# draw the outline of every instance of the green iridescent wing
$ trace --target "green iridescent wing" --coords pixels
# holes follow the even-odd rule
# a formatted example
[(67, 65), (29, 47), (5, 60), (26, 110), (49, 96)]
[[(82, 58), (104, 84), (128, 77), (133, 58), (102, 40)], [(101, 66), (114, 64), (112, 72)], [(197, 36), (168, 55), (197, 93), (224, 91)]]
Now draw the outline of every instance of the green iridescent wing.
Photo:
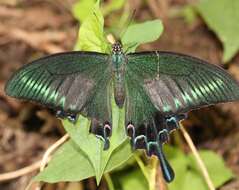
[[(199, 59), (184, 55), (166, 52), (143, 52), (139, 53), (127, 54), (128, 63), (127, 68), (129, 75), (128, 80), (133, 77), (138, 81), (134, 83), (134, 88), (131, 85), (131, 89), (141, 89), (144, 90), (143, 96), (147, 98), (143, 102), (148, 102), (148, 97), (156, 109), (165, 116), (176, 115), (174, 114), (185, 113), (193, 109), (199, 108), (203, 106), (224, 102), (234, 101), (239, 99), (239, 87), (236, 81), (224, 70), (214, 65), (206, 63), (206, 62)], [(137, 116), (142, 120), (145, 118)], [(149, 109), (153, 110), (150, 105)]]
[(92, 52), (68, 52), (66, 53), (62, 53), (49, 56), (39, 59), (25, 66), (15, 73), (11, 79), (7, 83), (5, 90), (7, 94), (13, 97), (27, 100), (31, 100), (53, 108), (56, 110), (60, 110), (68, 114), (76, 114), (80, 113), (88, 117), (94, 118), (102, 123), (106, 121), (111, 121), (111, 112), (109, 104), (110, 98), (110, 94), (108, 86), (110, 83), (110, 73), (108, 60), (110, 55)]
[(178, 128), (179, 126), (178, 122), (185, 118), (185, 113), (193, 109), (199, 108), (203, 106), (224, 102), (239, 100), (239, 87), (235, 80), (226, 72), (222, 69), (214, 65), (209, 64), (201, 60), (189, 56), (172, 53), (162, 52), (140, 52), (127, 55), (126, 84), (127, 88), (126, 111), (127, 132), (130, 137), (133, 148), (138, 149), (145, 149), (147, 154), (150, 156), (153, 154), (158, 156), (164, 177), (167, 182), (171, 182), (174, 178), (174, 174), (173, 170), (167, 161), (163, 153), (162, 144), (168, 141), (170, 132)]

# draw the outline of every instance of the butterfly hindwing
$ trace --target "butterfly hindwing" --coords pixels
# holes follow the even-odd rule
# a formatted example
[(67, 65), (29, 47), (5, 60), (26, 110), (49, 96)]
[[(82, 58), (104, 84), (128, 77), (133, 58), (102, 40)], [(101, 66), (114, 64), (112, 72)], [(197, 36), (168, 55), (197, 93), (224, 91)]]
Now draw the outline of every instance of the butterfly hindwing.
[(109, 55), (105, 54), (89, 52), (69, 52), (52, 55), (32, 62), (33, 63), (28, 64), (15, 73), (6, 86), (6, 93), (11, 96), (26, 100), (31, 100), (53, 108), (57, 110), (61, 110), (67, 113), (81, 113), (86, 116), (98, 119), (102, 122), (106, 120), (110, 120), (110, 111), (108, 105), (109, 93), (106, 86), (110, 84), (109, 62), (108, 64)]
[(204, 62), (204, 61), (188, 56), (173, 53), (157, 52), (144, 52), (127, 54), (127, 60), (126, 77), (127, 85), (126, 112), (127, 132), (130, 137), (133, 148), (140, 149), (145, 149), (147, 154), (150, 156), (153, 154), (159, 158), (164, 178), (167, 182), (171, 182), (174, 178), (174, 174), (173, 170), (167, 161), (162, 148), (162, 144), (168, 141), (170, 132), (179, 127), (179, 121), (185, 118), (184, 114), (192, 109), (196, 109), (200, 107), (217, 103), (231, 101), (239, 99), (239, 87), (235, 80), (221, 68)]
[(134, 74), (133, 72), (127, 71), (126, 74), (126, 85), (127, 89), (126, 108), (126, 121), (130, 121), (136, 125), (138, 125), (142, 124), (142, 121), (146, 121), (152, 119), (153, 114), (156, 110), (150, 99), (147, 94), (142, 85), (140, 85), (140, 82)]

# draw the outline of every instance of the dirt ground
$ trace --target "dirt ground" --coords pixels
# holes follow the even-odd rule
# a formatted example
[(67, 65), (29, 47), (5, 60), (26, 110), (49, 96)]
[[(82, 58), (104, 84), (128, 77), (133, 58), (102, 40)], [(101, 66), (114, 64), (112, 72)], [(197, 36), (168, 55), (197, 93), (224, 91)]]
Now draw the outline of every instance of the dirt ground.
[[(0, 173), (16, 170), (40, 160), (45, 150), (61, 136), (65, 133), (61, 126), (61, 124), (54, 116), (52, 111), (32, 103), (20, 102), (6, 96), (4, 92), (4, 86), (7, 80), (13, 72), (24, 64), (35, 58), (48, 54), (69, 50), (73, 48), (77, 34), (78, 24), (71, 14), (71, 6), (73, 1), (47, 0), (48, 1), (30, 0), (1, 0), (0, 3)], [(143, 4), (140, 0), (130, 0), (131, 9), (135, 8), (141, 11), (137, 11), (136, 19), (141, 20), (159, 17), (163, 18), (165, 30), (160, 40), (152, 44), (144, 45), (140, 50), (151, 50), (153, 49), (174, 51), (189, 54), (207, 60), (212, 63), (222, 66), (230, 73), (239, 80), (239, 56), (237, 56), (230, 62), (226, 65), (222, 65), (222, 46), (214, 33), (207, 28), (199, 17), (193, 24), (187, 24), (182, 17), (168, 14), (172, 9), (177, 8), (189, 2), (185, 0), (172, 0), (165, 4), (158, 4), (156, 7), (151, 5), (154, 0), (149, 0), (150, 3)], [(185, 124), (197, 146), (203, 148), (214, 150), (223, 156), (227, 165), (239, 177), (239, 102), (205, 108), (191, 112)], [(11, 190), (16, 189), (23, 190), (35, 174), (34, 172), (16, 179), (0, 183), (0, 190)], [(81, 183), (61, 183), (52, 185), (46, 184), (43, 189), (50, 190), (62, 190), (74, 186), (80, 190), (83, 186), (90, 190), (96, 189), (95, 183), (92, 178)], [(239, 180), (235, 178), (219, 189), (224, 190), (239, 190)], [(106, 183), (102, 182), (101, 189), (104, 189)], [(164, 11), (156, 11), (161, 8)]]

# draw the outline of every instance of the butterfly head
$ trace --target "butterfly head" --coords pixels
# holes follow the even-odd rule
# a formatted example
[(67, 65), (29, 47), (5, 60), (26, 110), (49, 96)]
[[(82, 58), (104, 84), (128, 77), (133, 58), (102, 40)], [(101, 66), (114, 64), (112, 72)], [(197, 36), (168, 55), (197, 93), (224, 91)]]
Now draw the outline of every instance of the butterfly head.
[(122, 44), (118, 41), (119, 42), (115, 42), (112, 46), (112, 53), (115, 54), (122, 54), (123, 52)]

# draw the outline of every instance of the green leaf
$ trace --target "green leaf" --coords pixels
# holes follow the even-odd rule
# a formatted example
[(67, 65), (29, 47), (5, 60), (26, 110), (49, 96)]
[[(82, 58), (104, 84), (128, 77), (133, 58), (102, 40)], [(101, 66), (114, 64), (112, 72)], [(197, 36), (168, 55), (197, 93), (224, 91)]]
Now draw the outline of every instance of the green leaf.
[(203, 18), (209, 27), (211, 29), (215, 32), (223, 44), (224, 51), (223, 56), (223, 61), (226, 62), (230, 61), (233, 56), (238, 52), (239, 48), (239, 37), (238, 33), (239, 29), (239, 14), (238, 9), (239, 11), (239, 1), (237, 0), (202, 0), (197, 7), (197, 9), (200, 14)]
[(83, 22), (87, 17), (92, 10), (92, 8), (94, 5), (96, 1), (94, 0), (80, 0), (78, 1), (74, 4), (72, 8), (72, 12), (74, 16), (78, 21), (79, 19), (79, 22)]
[[(92, 10), (92, 8), (94, 5), (96, 1), (97, 0), (78, 0), (77, 2), (73, 4), (72, 11), (73, 15), (79, 22), (83, 22), (87, 17)], [(116, 11), (122, 8), (125, 2), (125, 0), (115, 0), (106, 3), (102, 2), (103, 6), (102, 7), (102, 12), (104, 16), (106, 16), (111, 13), (111, 12)]]
[(128, 48), (128, 52), (134, 52), (138, 45), (145, 43), (151, 42), (156, 40), (159, 38), (163, 31), (163, 26), (162, 22), (158, 19), (157, 20), (149, 21), (143, 23), (137, 24), (132, 25), (128, 27), (122, 38), (122, 42), (126, 49), (127, 48)]
[(102, 9), (103, 15), (105, 16), (111, 13), (111, 12), (116, 11), (122, 8), (125, 2), (125, 0), (114, 0), (110, 1), (111, 2), (105, 4)]
[[(170, 163), (174, 169), (176, 176), (173, 182), (169, 184), (169, 190), (176, 190), (180, 189), (187, 190), (192, 190), (190, 189), (198, 190), (207, 189), (207, 186), (199, 168), (197, 164), (193, 155), (192, 154), (186, 155), (181, 152), (178, 148), (170, 147), (166, 146), (166, 153)], [(205, 164), (213, 183), (217, 189), (219, 187), (227, 181), (231, 179), (233, 176), (230, 170), (226, 168), (223, 161), (221, 157), (215, 153), (211, 151), (201, 150), (199, 152)]]
[[(229, 180), (233, 177), (233, 175), (230, 169), (226, 167), (222, 158), (214, 152), (205, 150), (201, 150), (200, 153), (200, 155), (205, 164), (213, 183), (216, 186), (214, 187), (219, 187)], [(190, 160), (191, 160), (190, 164), (191, 168), (200, 173), (200, 169), (199, 169), (194, 157), (192, 156), (194, 155), (190, 155)]]
[(182, 152), (182, 150), (178, 148), (173, 147), (168, 145), (164, 145), (164, 149), (166, 156), (168, 159), (171, 165), (174, 170), (175, 174), (175, 178), (173, 182), (169, 184), (169, 190), (175, 190), (182, 189), (178, 187), (182, 187), (184, 185), (185, 177), (186, 174), (188, 169), (189, 159), (188, 159), (186, 154)]
[[(74, 141), (70, 140), (60, 147), (54, 155), (48, 166), (40, 173), (33, 179), (37, 181), (42, 181), (51, 183), (55, 183), (61, 181), (79, 181), (95, 175), (95, 171), (87, 157), (84, 153)], [(131, 154), (131, 148), (128, 142), (126, 141), (113, 152), (111, 157), (107, 164), (105, 171), (109, 172), (113, 170), (125, 162), (130, 158)]]
[(130, 190), (134, 189), (141, 190), (148, 190), (148, 185), (147, 181), (142, 173), (139, 168), (135, 169), (130, 168), (132, 169), (128, 169), (121, 171), (123, 172), (115, 172), (117, 173), (113, 174), (113, 178), (116, 188), (114, 189), (119, 190)]
[(180, 13), (180, 15), (182, 15), (187, 23), (190, 24), (194, 23), (197, 17), (197, 13), (194, 6), (188, 5), (186, 5)]
[[(124, 122), (125, 116), (125, 112), (124, 108), (120, 110), (115, 103), (113, 96), (112, 97), (112, 124), (113, 124), (112, 129), (113, 129), (112, 134), (110, 138), (110, 146), (109, 150), (105, 151), (103, 149), (103, 142), (99, 139), (95, 137), (95, 135), (89, 133), (90, 121), (84, 117), (80, 116), (77, 123), (75, 125), (67, 120), (63, 120), (63, 125), (67, 132), (73, 140), (87, 156), (91, 163), (94, 169), (97, 182), (99, 182), (102, 176), (105, 171), (105, 168), (110, 158), (113, 151), (117, 148), (124, 142), (125, 142), (127, 138), (124, 127), (125, 121)], [(130, 155), (125, 155), (128, 156)]]
[(99, 7), (99, 0), (94, 6), (87, 18), (84, 20), (79, 30), (79, 33), (77, 42), (74, 49), (77, 50), (92, 51), (103, 52), (107, 52), (107, 48), (109, 47), (104, 36), (104, 29), (103, 31), (104, 25), (104, 19)]
[[(205, 185), (204, 179), (200, 177), (200, 174), (192, 170), (193, 171), (190, 171), (186, 172), (184, 178), (181, 188), (184, 190), (192, 190), (192, 186), (194, 190), (204, 190), (208, 189), (207, 185)], [(178, 190), (178, 187), (177, 187), (173, 189), (177, 190), (176, 189)], [(170, 190), (174, 190), (172, 189), (170, 188)]]
[[(81, 116), (75, 126), (71, 123), (65, 119), (63, 122), (64, 127), (68, 133), (75, 142), (85, 154), (91, 163), (93, 167), (95, 174), (97, 182), (98, 184), (102, 176), (105, 171), (105, 168), (110, 158), (113, 151), (124, 142), (125, 142), (127, 138), (124, 127), (124, 122), (125, 110), (123, 109), (120, 110), (115, 103), (112, 97), (112, 125), (113, 131), (110, 140), (111, 145), (109, 150), (103, 152), (103, 143), (93, 135), (89, 133), (90, 121), (85, 118)], [(77, 43), (75, 49), (79, 50), (90, 51), (106, 52), (108, 45), (104, 37), (104, 33), (103, 29), (104, 25), (104, 19), (99, 7), (99, 0), (94, 6), (94, 7), (89, 15), (84, 21), (80, 28), (79, 34), (79, 38)]]

